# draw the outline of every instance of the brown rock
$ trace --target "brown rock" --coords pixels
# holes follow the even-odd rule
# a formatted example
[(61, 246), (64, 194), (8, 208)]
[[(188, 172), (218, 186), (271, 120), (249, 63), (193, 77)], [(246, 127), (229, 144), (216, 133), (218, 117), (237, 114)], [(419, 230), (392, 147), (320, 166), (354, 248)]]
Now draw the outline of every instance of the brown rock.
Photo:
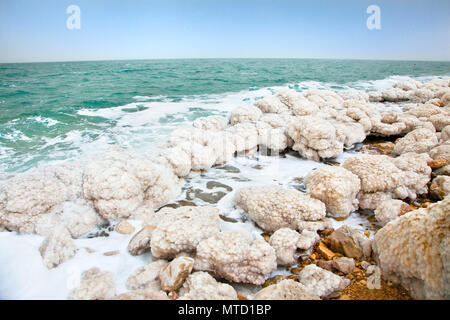
[(329, 271), (333, 271), (334, 269), (333, 265), (333, 261), (320, 260), (319, 262), (318, 260), (317, 266), (318, 266), (324, 269)]
[(326, 245), (322, 242), (320, 242), (316, 249), (319, 254), (324, 258), (328, 260), (332, 260), (335, 255), (330, 249), (328, 249)]
[(384, 114), (381, 120), (382, 123), (392, 124), (396, 122), (397, 122), (398, 118), (396, 114), (392, 113), (386, 113), (388, 114)]
[(326, 229), (319, 231), (319, 234), (324, 237), (326, 237), (333, 233), (334, 229), (332, 228), (326, 228)]
[(447, 165), (447, 160), (445, 159), (437, 159), (433, 160), (427, 161), (427, 165), (433, 169), (438, 169)]
[(116, 232), (120, 233), (121, 234), (132, 234), (135, 230), (135, 229), (130, 223), (125, 220), (121, 220), (116, 226)]
[(327, 238), (327, 243), (331, 250), (341, 253), (346, 257), (358, 259), (362, 257), (363, 253), (362, 249), (358, 246), (352, 238), (346, 235), (338, 230), (336, 230)]
[(119, 254), (121, 252), (118, 250), (114, 250), (116, 251), (109, 251), (104, 253), (103, 255), (107, 256), (111, 256)]
[(355, 262), (353, 258), (341, 257), (343, 258), (338, 258), (333, 260), (333, 267), (339, 271), (345, 274), (350, 274), (353, 270), (355, 267)]
[(152, 233), (156, 226), (151, 225), (147, 225), (134, 235), (134, 236), (130, 241), (128, 245), (128, 250), (132, 255), (137, 256), (135, 255), (140, 255), (150, 250), (150, 242)]
[(159, 276), (162, 289), (167, 292), (174, 291), (178, 290), (182, 285), (191, 272), (194, 264), (194, 259), (187, 257), (182, 256), (177, 258), (173, 260), (169, 263), (164, 266), (160, 271)]
[[(282, 275), (277, 275), (273, 277), (266, 280), (264, 284), (261, 286), (264, 288), (268, 287), (268, 286), (276, 284), (283, 280), (291, 279), (288, 277), (290, 276)], [(295, 279), (297, 279), (296, 277)]]

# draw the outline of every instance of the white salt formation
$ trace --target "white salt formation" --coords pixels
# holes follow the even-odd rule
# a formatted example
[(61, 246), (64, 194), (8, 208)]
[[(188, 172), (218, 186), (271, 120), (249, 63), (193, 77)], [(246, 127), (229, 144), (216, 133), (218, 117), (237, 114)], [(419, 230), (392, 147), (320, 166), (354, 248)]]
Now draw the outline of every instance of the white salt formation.
[[(280, 186), (265, 186), (263, 187), (250, 187), (239, 189), (236, 193), (234, 199), (234, 203), (248, 213), (253, 221), (260, 227), (266, 231), (274, 231), (285, 227), (298, 230), (309, 229), (304, 222), (323, 222), (326, 215), (325, 204), (319, 200), (315, 199), (296, 190), (287, 190)], [(315, 232), (314, 225), (310, 225)]]
[(182, 300), (237, 300), (237, 294), (234, 288), (228, 284), (222, 283), (217, 282), (212, 276), (205, 272), (195, 272), (188, 277), (179, 291), (179, 299)]
[(332, 217), (343, 218), (348, 217), (351, 212), (355, 211), (358, 207), (358, 201), (356, 198), (361, 186), (359, 177), (351, 172), (341, 167), (329, 166), (325, 166), (312, 171), (308, 174), (305, 180), (307, 187), (307, 193), (312, 197), (321, 200), (326, 206), (327, 214)]
[(281, 228), (273, 233), (269, 240), (269, 244), (275, 249), (278, 265), (286, 265), (286, 266), (295, 264), (300, 257), (308, 257), (312, 252), (314, 245), (318, 243), (320, 239), (319, 235), (315, 231), (303, 230), (301, 234), (289, 228)]
[(339, 276), (331, 272), (326, 270), (319, 267), (314, 264), (310, 264), (303, 268), (299, 275), (299, 281), (311, 292), (320, 297), (324, 297), (328, 295), (334, 291), (343, 289), (350, 284), (350, 280)]
[(92, 268), (84, 273), (81, 280), (79, 286), (72, 290), (69, 298), (73, 300), (105, 300), (110, 299), (115, 296), (114, 275), (110, 272), (104, 272), (96, 268)]
[(185, 252), (194, 252), (201, 241), (210, 237), (219, 232), (219, 210), (212, 207), (181, 207), (176, 209), (167, 209), (167, 213), (163, 217), (160, 222), (152, 233), (151, 240), (151, 252), (153, 257), (158, 258), (174, 258), (178, 253)]
[(217, 276), (235, 282), (251, 283), (258, 285), (262, 285), (269, 276), (277, 267), (275, 250), (267, 243), (263, 240), (257, 240), (253, 241), (249, 235), (240, 231), (223, 231), (205, 240), (201, 241), (197, 247), (194, 269), (213, 272)]
[(412, 296), (417, 299), (450, 299), (450, 213), (450, 200), (447, 196), (443, 201), (428, 207), (412, 211), (391, 222), (377, 232), (373, 244), (374, 253), (382, 272), (383, 278), (400, 284), (407, 289)]
[(307, 287), (302, 284), (291, 279), (279, 281), (277, 284), (271, 285), (259, 291), (254, 295), (253, 299), (256, 300), (320, 300), (320, 297), (310, 291)]

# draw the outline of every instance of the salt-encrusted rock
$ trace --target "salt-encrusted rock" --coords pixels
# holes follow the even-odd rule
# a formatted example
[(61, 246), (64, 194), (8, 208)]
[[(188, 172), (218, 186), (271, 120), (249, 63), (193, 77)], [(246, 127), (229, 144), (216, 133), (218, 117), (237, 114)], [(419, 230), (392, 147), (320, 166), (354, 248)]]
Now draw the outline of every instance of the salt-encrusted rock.
[(310, 160), (318, 161), (322, 158), (330, 158), (335, 157), (343, 152), (344, 143), (343, 145), (344, 138), (337, 136), (336, 128), (328, 121), (317, 116), (303, 116), (298, 118), (290, 124), (287, 130), (287, 134), (293, 139), (295, 143), (292, 148), (300, 153), (300, 155)]
[(197, 119), (193, 122), (193, 126), (197, 128), (205, 130), (220, 131), (224, 130), (227, 126), (228, 122), (228, 119), (224, 117), (220, 116), (210, 116), (206, 117), (201, 117)]
[(326, 296), (330, 294), (334, 291), (343, 289), (350, 284), (350, 280), (340, 277), (331, 272), (326, 270), (319, 267), (314, 264), (310, 264), (303, 268), (299, 275), (299, 281), (310, 291), (318, 296), (322, 297)]
[(281, 113), (285, 112), (289, 110), (287, 106), (283, 103), (275, 96), (269, 96), (255, 102), (254, 106), (258, 107), (263, 113)]
[(296, 190), (287, 190), (280, 186), (265, 186), (261, 187), (250, 187), (242, 188), (236, 192), (234, 199), (235, 204), (248, 212), (253, 221), (266, 231), (274, 231), (284, 227), (301, 230), (300, 224), (304, 221), (319, 221), (325, 218), (326, 213), (325, 206), (322, 202)]
[(383, 226), (389, 222), (397, 218), (403, 214), (412, 210), (412, 208), (406, 203), (400, 200), (393, 199), (382, 202), (376, 209), (374, 213), (375, 213), (375, 217), (378, 222)]
[(294, 108), (292, 107), (300, 100), (304, 100), (305, 98), (302, 94), (292, 89), (286, 88), (276, 94), (280, 101), (290, 108)]
[(366, 236), (362, 230), (355, 229), (345, 225), (334, 231), (327, 239), (327, 244), (333, 252), (337, 252), (342, 254), (347, 257), (359, 259), (363, 256), (369, 257), (371, 254), (371, 242)]
[(67, 229), (61, 227), (56, 229), (53, 233), (46, 238), (42, 244), (39, 250), (41, 255), (43, 259), (43, 263), (49, 268), (53, 268), (66, 261), (75, 255), (76, 247)]
[(447, 106), (442, 108), (441, 109), (441, 113), (430, 116), (429, 120), (432, 122), (436, 130), (436, 131), (440, 131), (444, 129), (446, 126), (450, 125), (450, 105)]
[(182, 207), (175, 209), (167, 209), (167, 212), (153, 232), (151, 238), (151, 251), (154, 258), (172, 258), (181, 252), (194, 252), (200, 241), (209, 238), (219, 231), (219, 209), (211, 207), (199, 207)]
[(450, 125), (447, 125), (449, 126), (444, 127), (441, 132), (440, 139), (442, 142), (446, 142), (446, 141), (450, 140)]
[(69, 298), (73, 300), (104, 300), (111, 299), (115, 294), (114, 277), (113, 273), (109, 272), (102, 271), (97, 268), (92, 268), (84, 273), (82, 277), (81, 281), (78, 287), (74, 288), (71, 292)]
[(362, 154), (350, 157), (341, 166), (357, 175), (361, 181), (361, 190), (358, 196), (360, 208), (369, 209), (374, 209), (383, 201), (395, 198), (403, 199), (408, 197), (414, 200), (418, 194), (427, 193), (426, 185), (430, 179), (431, 169), (426, 165), (429, 158), (427, 154), (406, 153), (395, 159), (382, 155), (374, 155)]
[(231, 125), (234, 125), (238, 123), (248, 122), (259, 120), (259, 119), (262, 115), (263, 114), (261, 110), (257, 107), (249, 105), (244, 105), (235, 109), (232, 114), (230, 120)]
[(110, 300), (169, 300), (168, 296), (167, 295), (164, 291), (159, 290), (159, 291), (149, 289), (151, 290), (135, 290), (124, 293), (115, 296)]
[(169, 292), (178, 290), (182, 286), (184, 282), (191, 272), (193, 268), (194, 263), (194, 259), (188, 257), (183, 256), (176, 258), (169, 263), (162, 267), (160, 271), (159, 276), (161, 284), (161, 288), (165, 291)]
[(332, 260), (333, 266), (335, 269), (346, 274), (350, 274), (353, 270), (355, 267), (355, 262), (353, 258), (342, 257)]
[(78, 238), (88, 233), (104, 221), (96, 212), (91, 202), (83, 199), (77, 199), (75, 200), (63, 202), (58, 208), (56, 208), (49, 213), (54, 216), (53, 221), (58, 224), (63, 225), (69, 232), (73, 238)]
[[(82, 170), (74, 165), (58, 165), (52, 166), (39, 167), (23, 174), (19, 174), (3, 182), (0, 187), (0, 225), (7, 230), (23, 233), (35, 233), (46, 236), (52, 233), (57, 226), (65, 225), (73, 235), (77, 237), (93, 229), (99, 220), (97, 214), (86, 205), (80, 211), (81, 204), (75, 204), (76, 198), (81, 196)], [(67, 222), (60, 220), (63, 213)], [(75, 210), (70, 210), (75, 206), (80, 207)]]
[(130, 241), (127, 248), (131, 255), (140, 255), (150, 250), (151, 245), (150, 244), (151, 239), (153, 232), (156, 227), (153, 225), (145, 225), (140, 231), (136, 233)]
[(410, 132), (405, 136), (396, 142), (393, 151), (392, 149), (392, 154), (397, 155), (409, 152), (422, 153), (426, 153), (431, 149), (438, 144), (438, 140), (436, 134), (432, 131), (428, 129), (424, 128), (420, 128)]
[(212, 276), (205, 272), (195, 272), (188, 277), (179, 291), (179, 300), (237, 300), (237, 294), (234, 288), (228, 284), (222, 283), (217, 282)]
[(121, 220), (116, 226), (115, 231), (121, 234), (132, 234), (135, 230), (135, 229), (130, 223), (125, 220)]
[(151, 289), (160, 290), (159, 277), (160, 272), (163, 267), (167, 264), (167, 260), (157, 260), (147, 265), (142, 267), (141, 267), (136, 270), (128, 277), (126, 285), (128, 289), (132, 290), (145, 289)]
[(287, 279), (279, 282), (277, 284), (271, 285), (259, 291), (254, 295), (253, 300), (320, 300), (320, 298), (303, 285), (300, 283), (291, 279)]
[(343, 98), (345, 100), (353, 100), (365, 102), (369, 102), (369, 94), (362, 90), (358, 90), (351, 88), (352, 89), (342, 90), (337, 92), (337, 94)]
[(239, 154), (244, 153), (251, 154), (257, 151), (258, 141), (258, 131), (254, 123), (248, 122), (239, 123), (227, 128), (225, 131), (228, 134), (232, 136), (232, 140), (235, 148), (235, 151)]
[(342, 97), (337, 94), (336, 92), (329, 90), (314, 89), (310, 89), (302, 93), (309, 101), (313, 102), (318, 106), (321, 108), (326, 107), (335, 107), (343, 103), (343, 101)]
[(305, 180), (307, 187), (307, 193), (312, 197), (320, 200), (325, 203), (328, 215), (332, 217), (348, 217), (350, 213), (358, 208), (358, 200), (355, 198), (360, 190), (360, 180), (357, 175), (343, 168), (334, 166), (325, 166), (314, 170), (309, 173)]
[(194, 267), (196, 270), (209, 271), (218, 276), (234, 282), (252, 283), (260, 286), (276, 268), (276, 256), (275, 251), (268, 243), (263, 240), (255, 240), (254, 242), (248, 234), (238, 231), (223, 231), (205, 240), (201, 241), (197, 247), (197, 253)]
[(319, 113), (320, 112), (320, 108), (313, 102), (309, 101), (308, 99), (304, 98), (305, 99), (300, 99), (295, 102), (292, 106), (292, 112), (297, 116), (301, 116), (314, 115)]
[(303, 230), (301, 234), (289, 228), (281, 228), (274, 232), (270, 238), (269, 243), (275, 250), (277, 258), (277, 265), (292, 265), (296, 263), (299, 257), (308, 256), (311, 254), (314, 246), (320, 239), (319, 235), (315, 232), (307, 230)]
[(383, 278), (401, 284), (415, 299), (450, 299), (450, 207), (450, 198), (446, 197), (442, 202), (409, 212), (388, 224), (376, 233), (373, 243), (374, 254), (382, 273)]
[(432, 197), (438, 200), (442, 200), (443, 199), (450, 194), (450, 177), (442, 175), (435, 178), (432, 182), (429, 190)]

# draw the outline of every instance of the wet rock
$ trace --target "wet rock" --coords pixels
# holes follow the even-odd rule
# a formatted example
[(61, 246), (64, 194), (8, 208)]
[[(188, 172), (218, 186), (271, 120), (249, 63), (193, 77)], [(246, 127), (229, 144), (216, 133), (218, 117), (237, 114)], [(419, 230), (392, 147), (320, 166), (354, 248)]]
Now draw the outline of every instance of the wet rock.
[(333, 271), (334, 269), (333, 261), (321, 260), (320, 259), (317, 263), (317, 266), (324, 269), (329, 271)]
[(207, 188), (210, 189), (219, 188), (223, 188), (230, 192), (234, 189), (233, 188), (229, 186), (219, 182), (215, 181), (208, 181), (206, 185)]
[(148, 225), (143, 227), (140, 231), (136, 233), (130, 241), (128, 245), (128, 250), (130, 254), (135, 256), (138, 255), (144, 254), (146, 252), (150, 250), (150, 243), (151, 237), (156, 226), (150, 225)]
[(445, 198), (446, 196), (450, 194), (450, 177), (448, 176), (437, 176), (432, 182), (429, 190), (431, 197), (437, 200), (441, 200)]
[(353, 270), (355, 267), (355, 261), (353, 258), (341, 257), (340, 258), (334, 259), (333, 262), (333, 267), (337, 270), (344, 273), (345, 274), (350, 274)]
[(192, 200), (199, 199), (203, 201), (211, 204), (215, 204), (219, 202), (227, 193), (220, 191), (218, 191), (210, 193), (204, 192), (203, 190), (199, 189), (193, 189), (195, 190), (191, 190), (186, 193), (186, 197), (188, 200)]
[(335, 256), (335, 254), (329, 249), (327, 247), (323, 242), (320, 242), (316, 249), (317, 251), (321, 256), (327, 260), (332, 260)]
[(159, 274), (161, 284), (161, 288), (166, 292), (175, 291), (179, 289), (183, 284), (185, 280), (188, 276), (192, 270), (194, 263), (194, 259), (187, 257), (178, 257), (173, 260), (162, 268)]
[(338, 230), (336, 230), (327, 238), (327, 243), (333, 251), (341, 253), (347, 257), (359, 259), (364, 255), (361, 249), (350, 236), (345, 235), (345, 234)]
[(433, 160), (427, 161), (427, 165), (431, 167), (433, 169), (438, 169), (443, 167), (447, 165), (447, 160), (445, 159), (437, 159)]
[(236, 223), (239, 221), (233, 218), (227, 217), (221, 214), (219, 215), (220, 219), (222, 219), (224, 221), (232, 223)]
[(132, 234), (135, 230), (135, 229), (130, 223), (125, 220), (121, 220), (116, 226), (116, 232), (120, 233), (121, 234)]
[(262, 285), (263, 288), (265, 288), (269, 286), (274, 285), (284, 280), (286, 280), (290, 279), (298, 282), (298, 280), (295, 276), (279, 275), (275, 275), (275, 276), (268, 279)]
[(113, 250), (115, 251), (109, 251), (102, 254), (105, 256), (112, 256), (120, 254), (120, 251), (118, 250)]
[(239, 173), (241, 172), (240, 169), (237, 168), (233, 166), (229, 165), (225, 165), (221, 167), (216, 168), (219, 169), (224, 170), (230, 173)]

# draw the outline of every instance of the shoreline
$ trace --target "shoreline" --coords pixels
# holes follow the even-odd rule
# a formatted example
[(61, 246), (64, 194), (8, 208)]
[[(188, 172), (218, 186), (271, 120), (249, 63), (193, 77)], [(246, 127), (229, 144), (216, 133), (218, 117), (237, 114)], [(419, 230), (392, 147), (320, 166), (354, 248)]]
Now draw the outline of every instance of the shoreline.
[[(0, 214), (0, 226), (7, 215), (13, 215), (23, 210), (21, 214), (26, 215), (33, 210), (28, 231), (34, 232), (39, 231), (41, 222), (33, 219), (37, 216), (50, 213), (56, 215), (64, 214), (64, 208), (58, 213), (51, 212), (62, 203), (73, 202), (77, 199), (82, 201), (79, 208), (80, 212), (89, 208), (84, 217), (84, 223), (78, 221), (74, 224), (82, 229), (70, 233), (81, 233), (95, 225), (98, 218), (115, 221), (138, 218), (145, 222), (141, 225), (137, 224), (133, 227), (138, 232), (143, 224), (155, 224), (158, 230), (158, 212), (165, 208), (164, 212), (175, 214), (173, 209), (168, 208), (167, 204), (176, 201), (189, 201), (198, 207), (198, 204), (218, 207), (224, 217), (235, 220), (242, 219), (242, 228), (252, 236), (252, 242), (265, 240), (264, 231), (254, 225), (255, 217), (248, 207), (248, 203), (239, 204), (230, 199), (238, 190), (250, 186), (277, 184), (288, 190), (295, 189), (315, 168), (326, 167), (333, 171), (334, 165), (325, 165), (323, 158), (338, 158), (342, 160), (330, 164), (338, 164), (340, 169), (342, 163), (346, 162), (348, 158), (359, 153), (354, 149), (356, 144), (364, 151), (360, 154), (371, 153), (375, 156), (390, 155), (397, 145), (401, 146), (398, 141), (394, 143), (387, 138), (380, 138), (381, 140), (391, 142), (387, 149), (379, 148), (380, 145), (368, 144), (364, 145), (367, 137), (373, 134), (403, 137), (399, 140), (404, 139), (410, 133), (417, 130), (421, 133), (431, 131), (432, 135), (425, 139), (431, 141), (428, 146), (417, 146), (418, 153), (428, 153), (434, 148), (448, 145), (447, 141), (442, 139), (442, 133), (449, 128), (445, 121), (449, 122), (448, 105), (443, 98), (448, 96), (449, 84), (439, 89), (438, 81), (431, 81), (437, 88), (435, 92), (430, 89), (420, 91), (419, 84), (414, 81), (399, 83), (395, 90), (391, 89), (370, 94), (355, 90), (348, 90), (346, 97), (326, 90), (309, 90), (311, 96), (302, 96), (292, 91), (286, 91), (281, 95), (273, 96), (269, 99), (258, 100), (257, 106), (247, 105), (234, 110), (230, 118), (231, 124), (223, 117), (213, 116), (197, 119), (192, 127), (184, 127), (177, 129), (172, 133), (167, 146), (159, 155), (156, 151), (151, 158), (132, 152), (114, 149), (101, 158), (95, 159), (93, 164), (86, 163), (83, 168), (71, 168), (70, 163), (60, 166), (65, 170), (52, 172), (55, 168), (49, 168), (49, 172), (45, 173), (43, 177), (57, 178), (46, 186), (40, 187), (33, 181), (20, 185), (20, 176), (25, 176), (31, 172), (19, 174), (19, 185), (15, 188), (13, 179), (4, 182), (4, 186), (8, 186), (20, 190), (24, 186), (30, 188), (35, 201), (35, 206), (28, 206), (26, 197), (22, 199), (20, 193), (9, 195), (3, 200), (3, 219)], [(423, 186), (406, 182), (391, 190), (387, 186), (385, 193), (382, 189), (370, 189), (370, 183), (364, 187), (365, 172), (359, 174), (357, 169), (351, 173), (361, 180), (363, 188), (367, 188), (367, 192), (360, 187), (355, 194), (348, 193), (351, 202), (358, 199), (362, 203), (370, 210), (376, 209), (382, 201), (390, 200), (387, 196), (397, 199), (405, 194), (404, 199), (422, 193), (428, 193), (428, 185), (432, 177), (431, 168), (426, 170), (422, 167), (410, 170), (401, 163), (392, 165), (389, 159), (385, 164), (392, 167), (396, 175), (414, 176), (418, 184), (425, 180), (426, 192), (422, 191)], [(323, 216), (315, 221), (328, 221), (316, 230), (312, 227), (301, 228), (297, 225), (291, 228), (301, 232), (306, 229), (314, 232), (323, 230), (331, 227), (338, 230), (340, 226), (346, 225), (346, 219), (337, 218), (336, 213), (330, 212), (330, 208), (336, 204), (333, 199), (327, 199), (328, 194), (316, 195), (315, 199), (319, 198), (326, 204), (327, 218)], [(138, 262), (125, 251), (124, 243), (130, 241), (130, 236), (117, 236), (113, 230), (105, 232), (117, 238), (117, 244), (121, 242), (119, 257), (133, 264), (135, 269), (138, 265), (144, 267), (148, 255), (138, 256)], [(242, 160), (251, 164), (244, 174), (239, 174), (235, 169), (241, 170), (232, 166), (223, 177), (208, 177), (212, 170), (216, 171), (230, 163), (238, 163)], [(317, 249), (320, 243), (316, 243), (307, 249), (312, 250), (305, 261), (333, 261), (336, 259), (327, 259), (323, 249), (317, 254)], [(321, 270), (312, 270), (327, 279), (335, 279), (324, 283), (325, 287), (332, 286), (323, 292), (333, 291), (325, 296), (316, 294), (324, 298), (340, 290), (342, 284), (329, 284), (338, 281), (328, 273), (321, 274)], [(55, 188), (65, 188), (68, 193), (73, 192), (70, 196), (66, 193), (65, 197), (52, 199), (39, 198), (47, 192), (55, 192), (51, 183), (60, 184)], [(222, 270), (221, 261), (215, 261), (212, 265), (205, 268), (218, 278), (231, 277), (230, 273)], [(102, 176), (102, 171), (109, 166), (114, 169), (111, 173), (118, 176), (123, 175), (123, 179), (131, 179), (130, 181), (116, 180), (107, 175)], [(229, 222), (220, 217), (220, 230), (234, 230), (236, 222)], [(279, 159), (274, 156), (266, 157), (254, 152), (262, 151), (268, 148), (282, 155)], [(56, 256), (57, 265), (64, 260), (63, 265), (71, 260), (57, 251), (51, 253)], [(117, 294), (125, 294), (127, 289), (124, 282), (116, 283)], [(23, 223), (9, 220), (7, 229), (22, 228)], [(373, 197), (373, 192), (384, 192), (382, 200), (376, 199), (363, 199), (362, 196)], [(196, 189), (196, 185), (206, 182), (207, 180), (217, 183), (210, 188), (206, 187)], [(272, 179), (261, 179), (258, 183), (257, 178), (263, 172), (272, 172)], [(386, 103), (383, 99), (397, 108), (403, 109), (403, 113), (393, 111), (385, 107)], [(292, 282), (301, 283), (301, 276), (299, 282), (286, 278), (279, 277), (280, 283), (292, 285)], [(402, 150), (395, 150), (401, 158), (411, 143), (414, 147), (414, 139), (410, 144), (406, 143)], [(295, 168), (298, 163), (309, 165), (298, 175)], [(195, 281), (186, 286), (187, 294), (195, 292)], [(59, 235), (55, 238), (45, 231), (41, 231), (50, 241), (57, 239), (56, 245), (60, 240)], [(126, 271), (122, 269), (121, 281), (125, 280), (133, 270)], [(274, 270), (268, 274), (263, 272), (263, 277), (267, 280), (278, 273)], [(307, 117), (303, 125), (295, 127), (299, 117)], [(80, 254), (80, 248), (77, 243), (78, 251), (70, 254), (89, 256), (88, 250)], [(329, 266), (330, 272), (338, 275), (342, 281), (345, 277), (336, 273), (335, 266)], [(289, 162), (292, 162), (292, 168), (284, 172), (281, 168)], [(236, 292), (241, 296), (251, 296), (257, 292), (249, 292)], [(305, 288), (294, 285), (295, 289), (288, 289), (305, 293)], [(310, 158), (310, 160), (305, 160), (290, 154), (300, 152), (301, 156)], [(356, 223), (368, 220), (360, 215), (361, 220), (356, 219), (354, 227), (361, 229)], [(192, 256), (192, 252), (183, 252), (182, 250), (177, 253), (187, 257)], [(373, 230), (364, 230), (369, 232), (368, 240), (373, 240)], [(204, 195), (206, 189), (211, 189), (214, 196)], [(352, 269), (349, 275), (356, 274), (355, 279), (361, 278), (358, 270), (355, 274)], [(114, 194), (115, 190), (123, 189), (124, 195)], [(309, 186), (302, 186), (300, 194), (304, 194)], [(243, 157), (234, 158), (235, 152), (242, 154), (247, 154)], [(277, 293), (270, 293), (270, 299), (277, 299)], [(234, 180), (237, 184), (230, 186), (225, 182)], [(261, 164), (259, 159), (268, 160), (268, 165)], [(12, 204), (8, 202), (15, 197), (19, 200)], [(315, 128), (315, 124), (323, 122), (324, 126)], [(187, 180), (188, 186), (182, 185), (183, 177)], [(346, 209), (347, 214), (354, 214), (353, 209)], [(164, 182), (161, 181), (161, 175), (158, 171), (164, 172)], [(274, 228), (282, 230), (284, 222)], [(118, 249), (110, 246), (108, 253)], [(184, 202), (182, 208), (192, 207)], [(200, 272), (203, 268), (197, 266), (196, 273)], [(33, 188), (44, 188), (34, 193)], [(109, 194), (105, 195), (105, 189), (111, 189)], [(168, 258), (173, 259), (177, 255), (170, 254)], [(308, 284), (308, 280), (303, 279), (303, 285)], [(427, 160), (418, 160), (421, 164), (425, 161), (427, 167)], [(311, 259), (311, 255), (318, 255), (316, 259)], [(408, 118), (402, 118), (404, 113), (408, 114)], [(267, 236), (274, 235), (271, 229)], [(329, 131), (330, 126), (335, 126), (334, 130)], [(440, 152), (435, 160), (441, 159)], [(428, 196), (423, 202), (430, 202)], [(285, 214), (282, 207), (279, 214)], [(276, 252), (277, 259), (282, 253)], [(262, 168), (254, 168), (258, 163)], [(200, 240), (208, 240), (209, 235)], [(373, 222), (367, 221), (369, 225), (373, 226)], [(72, 226), (66, 225), (70, 232)], [(83, 236), (80, 240), (88, 242)], [(430, 115), (426, 110), (435, 112)], [(283, 153), (288, 150), (287, 154), (283, 158)], [(370, 105), (378, 103), (376, 108)], [(257, 158), (252, 164), (252, 157)], [(274, 180), (275, 177), (279, 177), (280, 181)], [(304, 222), (311, 222), (308, 217)], [(48, 257), (52, 262), (55, 257)], [(258, 224), (267, 223), (260, 220)], [(371, 274), (378, 274), (379, 271), (375, 271)], [(64, 237), (64, 241), (72, 242)], [(326, 241), (324, 237), (318, 241)], [(294, 210), (304, 210), (299, 207)], [(397, 211), (398, 216), (404, 216)], [(363, 259), (356, 263), (367, 261)], [(86, 270), (80, 270), (79, 275)], [(104, 296), (109, 299), (114, 296)], [(156, 209), (153, 214), (152, 206)], [(438, 128), (439, 135), (435, 135)], [(237, 175), (233, 176), (233, 169)], [(43, 256), (47, 256), (44, 249)], [(255, 269), (267, 267), (259, 266)], [(289, 276), (296, 276), (292, 272)], [(290, 265), (291, 269), (297, 266)], [(330, 182), (334, 183), (332, 176)], [(248, 179), (245, 174), (250, 174)], [(133, 292), (138, 295), (143, 293)], [(352, 167), (346, 166), (346, 170)], [(357, 197), (356, 193), (362, 193)], [(341, 205), (339, 199), (337, 205)], [(196, 244), (194, 247), (194, 259)], [(83, 287), (83, 281), (79, 284)], [(210, 286), (215, 287), (214, 282)], [(445, 92), (440, 94), (441, 89)], [(306, 130), (309, 125), (313, 126)], [(203, 197), (202, 202), (198, 201)], [(441, 84), (447, 80), (442, 80)], [(157, 169), (152, 169), (153, 165)], [(264, 216), (260, 219), (268, 218)], [(415, 116), (411, 112), (419, 116)], [(407, 161), (411, 161), (408, 157)], [(188, 250), (192, 251), (192, 247)]]

